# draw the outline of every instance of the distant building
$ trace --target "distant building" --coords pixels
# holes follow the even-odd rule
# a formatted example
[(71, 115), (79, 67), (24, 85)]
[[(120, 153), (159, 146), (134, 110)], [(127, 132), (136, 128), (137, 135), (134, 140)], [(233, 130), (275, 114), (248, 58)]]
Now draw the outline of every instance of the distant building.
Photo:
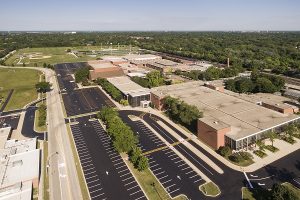
[(106, 78), (120, 76), (124, 75), (124, 74), (123, 70), (119, 67), (111, 63), (110, 61), (97, 60), (95, 61), (88, 61), (88, 65), (92, 68), (91, 69), (89, 73), (89, 78), (92, 80), (94, 80), (98, 78)]

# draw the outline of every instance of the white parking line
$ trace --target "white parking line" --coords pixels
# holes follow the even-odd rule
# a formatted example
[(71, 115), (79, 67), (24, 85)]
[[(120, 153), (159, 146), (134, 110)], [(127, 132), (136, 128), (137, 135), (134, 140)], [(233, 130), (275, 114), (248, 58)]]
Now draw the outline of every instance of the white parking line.
[(152, 172), (154, 172), (160, 170), (161, 170), (161, 168), (157, 168), (153, 170), (151, 168)]
[(189, 178), (193, 178), (199, 176), (197, 174), (195, 175), (189, 177)]
[(202, 180), (203, 179), (199, 179), (195, 181), (193, 182), (196, 183)]
[(159, 179), (160, 180), (165, 178), (169, 176), (167, 175), (164, 176), (157, 179)]
[[(95, 185), (89, 187), (89, 188), (93, 188), (98, 186), (101, 185), (100, 182), (99, 184), (95, 184)], [(101, 191), (103, 188), (100, 188)]]
[(182, 160), (178, 160), (180, 161), (173, 162), (176, 164), (181, 162), (185, 162)]
[(121, 177), (126, 176), (130, 174), (130, 172), (127, 173), (120, 176)]
[(179, 190), (179, 187), (178, 189), (174, 190), (171, 192), (169, 192), (169, 194), (173, 193)]
[(145, 197), (143, 196), (140, 197), (135, 199), (136, 200), (138, 200)]
[(97, 177), (99, 175), (93, 175), (95, 176), (87, 177), (86, 176), (86, 180), (87, 180)]
[(140, 190), (138, 191), (137, 191), (133, 193), (130, 194), (130, 196), (131, 196), (137, 193), (141, 192), (141, 190)]
[(156, 176), (162, 174), (166, 172), (164, 171), (157, 173)]
[(185, 173), (185, 174), (189, 174), (195, 172), (192, 170), (190, 171)]
[(161, 183), (162, 185), (171, 181), (173, 180), (171, 179), (168, 180)]
[(122, 179), (123, 182), (128, 180), (129, 179), (134, 178), (131, 176), (125, 179)]
[(125, 186), (129, 185), (136, 182), (134, 181), (130, 182), (123, 185)]
[(180, 170), (182, 170), (183, 171), (189, 169), (191, 167), (187, 166), (189, 167), (186, 167)]
[(99, 181), (99, 179), (95, 179), (95, 180), (89, 182), (88, 180), (87, 182), (88, 184), (98, 181)]
[(97, 172), (95, 171), (91, 171), (93, 172), (85, 173), (86, 177), (87, 176), (91, 174), (93, 174)]
[(186, 163), (185, 163), (178, 165), (178, 167), (180, 167), (186, 165)]
[(117, 172), (120, 173), (121, 173), (128, 170), (129, 169), (125, 169), (123, 170)]
[(136, 185), (128, 189), (127, 190), (127, 191), (131, 190), (139, 186), (137, 185)]

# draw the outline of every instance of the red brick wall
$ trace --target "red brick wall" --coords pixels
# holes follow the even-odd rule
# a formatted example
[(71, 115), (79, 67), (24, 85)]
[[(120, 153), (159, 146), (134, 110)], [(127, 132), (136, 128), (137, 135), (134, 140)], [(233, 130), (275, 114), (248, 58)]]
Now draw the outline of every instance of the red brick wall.
[(230, 127), (219, 130), (217, 130), (209, 126), (205, 123), (199, 120), (198, 121), (198, 125), (197, 129), (198, 133), (198, 138), (210, 146), (215, 149), (218, 149), (220, 146), (224, 146), (225, 144), (225, 134), (230, 131)]

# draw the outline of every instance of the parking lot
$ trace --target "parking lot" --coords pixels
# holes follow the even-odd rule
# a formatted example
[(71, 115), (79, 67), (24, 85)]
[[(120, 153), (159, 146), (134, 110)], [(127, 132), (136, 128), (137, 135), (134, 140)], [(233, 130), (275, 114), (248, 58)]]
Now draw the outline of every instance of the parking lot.
[(0, 117), (0, 128), (6, 127), (9, 126), (13, 128), (11, 129), (17, 129), (18, 124), (20, 116), (21, 115), (14, 115), (10, 116), (4, 116)]
[(88, 188), (92, 199), (111, 199), (115, 200), (126, 199), (133, 200), (146, 199), (144, 194), (124, 162), (119, 153), (114, 150), (111, 144), (111, 140), (100, 124), (97, 120), (91, 120), (87, 117), (80, 118), (77, 118), (77, 123), (72, 125), (71, 126), (72, 133), (83, 170)]
[(62, 95), (67, 115), (67, 116), (71, 116), (92, 112), (99, 111), (102, 107), (107, 105), (112, 107), (116, 107), (98, 87), (94, 87), (92, 88), (88, 88), (75, 90)]
[[(160, 182), (171, 197), (173, 198), (181, 194), (185, 194), (188, 198), (193, 199), (206, 199), (199, 190), (199, 186), (205, 182), (189, 165), (172, 150), (172, 146), (149, 154), (147, 156), (149, 160), (150, 169)], [(166, 144), (159, 139), (153, 132), (140, 121), (135, 121), (130, 124), (134, 131), (138, 134), (140, 142), (139, 146), (140, 146), (143, 152), (166, 146)]]
[(88, 65), (85, 63), (62, 63), (60, 64), (56, 64), (54, 67), (59, 85), (60, 89), (62, 92), (63, 93), (68, 91), (72, 91), (73, 89), (77, 88), (77, 86), (73, 77), (72, 74), (74, 74), (76, 70), (84, 67)]

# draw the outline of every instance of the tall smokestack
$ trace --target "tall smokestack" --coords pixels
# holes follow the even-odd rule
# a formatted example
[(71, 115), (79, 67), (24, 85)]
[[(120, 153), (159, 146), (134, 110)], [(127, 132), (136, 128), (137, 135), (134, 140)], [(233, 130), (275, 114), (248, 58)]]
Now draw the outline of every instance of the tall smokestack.
[(228, 56), (227, 61), (227, 67), (230, 67), (230, 60)]

